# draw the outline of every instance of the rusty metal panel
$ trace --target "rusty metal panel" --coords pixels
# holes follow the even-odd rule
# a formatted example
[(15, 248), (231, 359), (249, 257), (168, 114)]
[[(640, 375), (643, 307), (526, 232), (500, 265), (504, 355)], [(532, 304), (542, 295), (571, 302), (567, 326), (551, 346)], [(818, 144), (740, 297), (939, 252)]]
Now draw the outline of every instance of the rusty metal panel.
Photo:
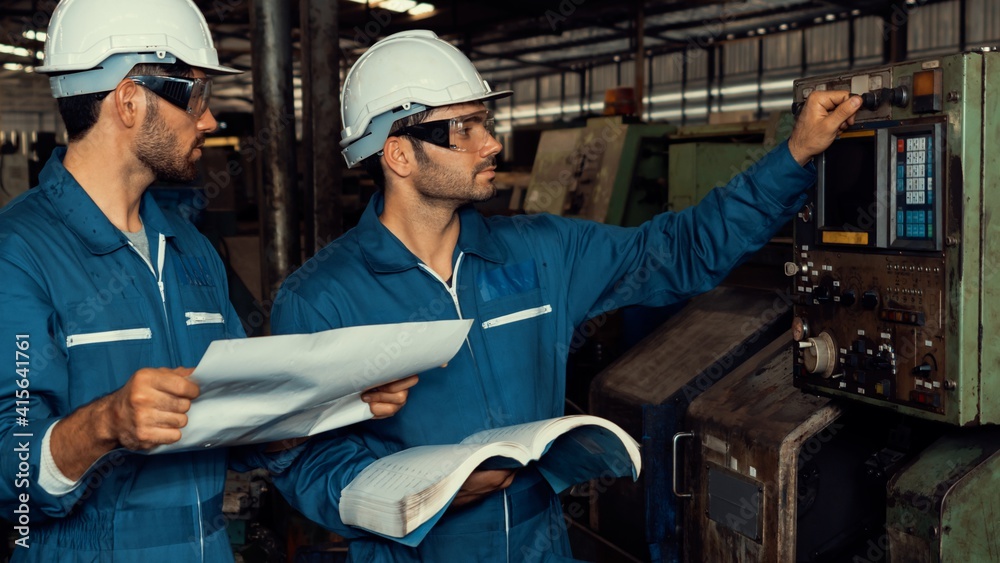
[(584, 128), (543, 131), (534, 162), (526, 198), (525, 209), (530, 212), (545, 212), (557, 215), (562, 215), (567, 195), (572, 185), (573, 175), (577, 165), (575, 156)]
[(1000, 489), (1000, 428), (986, 428), (953, 430), (926, 449), (913, 461), (893, 477), (888, 486), (887, 521), (890, 561), (894, 563), (926, 562), (935, 563), (1000, 562)]
[[(688, 426), (695, 435), (695, 451), (687, 458), (685, 478), (694, 494), (685, 517), (685, 559), (689, 561), (756, 561), (795, 562), (798, 461), (802, 445), (838, 418), (842, 411), (826, 399), (796, 392), (788, 385), (791, 351), (787, 345), (789, 336), (787, 332), (693, 402), (688, 412)], [(710, 510), (708, 488), (709, 474), (722, 467), (748, 481), (761, 483), (757, 495), (761, 503), (759, 533), (752, 538), (707, 516)], [(749, 497), (744, 505), (754, 503)]]
[(708, 497), (708, 517), (719, 524), (727, 527), (757, 542), (761, 542), (761, 509), (763, 484), (716, 465), (711, 465), (708, 469), (707, 493)]
[[(963, 561), (1000, 562), (1000, 452), (994, 450), (993, 454), (975, 467), (954, 487), (944, 499), (940, 532), (942, 561), (947, 563)], [(987, 450), (1000, 446), (995, 438), (992, 444), (987, 445)]]
[[(982, 228), (983, 235), (981, 280), (979, 286), (981, 293), (980, 301), (984, 309), (981, 315), (981, 335), (995, 335), (1000, 329), (1000, 311), (996, 310), (1000, 302), (1000, 218), (993, 212), (1000, 208), (1000, 190), (996, 189), (1000, 180), (1000, 151), (995, 150), (1000, 140), (1000, 113), (995, 109), (1000, 101), (1000, 57), (984, 57), (983, 79), (983, 107), (992, 109), (982, 112), (982, 134), (981, 143), (984, 148), (980, 153), (982, 172), (981, 188), (983, 201)], [(984, 391), (978, 397), (982, 420), (995, 422), (1000, 421), (1000, 380), (996, 377), (1000, 369), (1000, 342), (995, 338), (981, 338), (982, 353), (980, 383)]]

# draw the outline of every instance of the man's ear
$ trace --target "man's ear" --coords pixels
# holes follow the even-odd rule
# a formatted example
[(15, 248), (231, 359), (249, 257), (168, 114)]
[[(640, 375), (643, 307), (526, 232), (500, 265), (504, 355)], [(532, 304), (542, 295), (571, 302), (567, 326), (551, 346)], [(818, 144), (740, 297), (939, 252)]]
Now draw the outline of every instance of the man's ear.
[(146, 97), (144, 93), (136, 83), (129, 79), (124, 79), (112, 93), (109, 97), (112, 98), (116, 114), (122, 125), (127, 128), (133, 127), (141, 123), (140, 114), (146, 109)]
[(412, 147), (407, 140), (397, 137), (389, 136), (383, 147), (383, 159), (387, 168), (394, 174), (399, 177), (406, 177), (413, 173), (413, 151)]

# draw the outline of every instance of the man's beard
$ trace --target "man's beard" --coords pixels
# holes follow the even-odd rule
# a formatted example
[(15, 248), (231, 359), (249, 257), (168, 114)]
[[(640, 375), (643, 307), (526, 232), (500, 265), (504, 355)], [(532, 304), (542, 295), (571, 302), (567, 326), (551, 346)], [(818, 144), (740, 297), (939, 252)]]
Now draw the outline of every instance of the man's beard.
[(189, 158), (190, 153), (195, 147), (191, 146), (191, 151), (184, 153), (180, 151), (179, 143), (176, 133), (170, 130), (165, 121), (159, 117), (156, 100), (146, 105), (149, 109), (141, 127), (140, 134), (135, 143), (135, 152), (138, 159), (151, 170), (159, 181), (174, 183), (188, 183), (194, 181), (198, 176), (198, 170), (194, 161)]
[(423, 170), (416, 187), (421, 194), (429, 198), (455, 201), (462, 204), (484, 202), (496, 196), (496, 186), (491, 182), (485, 187), (477, 185), (477, 175), (487, 169), (496, 166), (496, 157), (490, 156), (471, 170), (471, 177), (464, 177), (460, 170), (450, 169), (433, 162), (428, 159), (421, 163)]

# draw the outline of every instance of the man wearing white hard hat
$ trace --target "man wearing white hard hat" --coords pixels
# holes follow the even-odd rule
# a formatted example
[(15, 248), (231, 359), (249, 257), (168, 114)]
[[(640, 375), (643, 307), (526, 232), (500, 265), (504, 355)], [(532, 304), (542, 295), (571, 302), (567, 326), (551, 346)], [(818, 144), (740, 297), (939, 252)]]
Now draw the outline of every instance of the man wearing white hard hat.
[(565, 561), (571, 556), (558, 498), (535, 469), (474, 472), (442, 518), (415, 549), (341, 523), (336, 502), (343, 487), (373, 460), (406, 448), (428, 444), (456, 443), (476, 431), (563, 416), (566, 363), (574, 328), (599, 313), (632, 304), (663, 306), (711, 289), (738, 263), (761, 247), (798, 211), (816, 174), (809, 160), (826, 148), (853, 117), (860, 101), (845, 92), (821, 92), (810, 97), (790, 139), (697, 206), (679, 213), (664, 213), (638, 228), (622, 228), (546, 215), (484, 218), (469, 204), (493, 197), (495, 158), (501, 149), (484, 102), (511, 94), (492, 91), (463, 53), (430, 32), (414, 31), (393, 35), (372, 46), (349, 71), (342, 94), (344, 156), (351, 167), (362, 163), (384, 189), (373, 196), (357, 227), (327, 247), (286, 281), (276, 301), (271, 324), (278, 333), (312, 332), (343, 326), (459, 318), (475, 319), (466, 345), (447, 366), (425, 374), (400, 413), (391, 419), (361, 424), (339, 434), (337, 442), (312, 441), (292, 468), (274, 481), (301, 512), (352, 539), (351, 561)]
[(713, 288), (738, 263), (761, 247), (798, 211), (817, 175), (809, 160), (830, 145), (861, 105), (846, 92), (822, 92), (811, 96), (789, 140), (698, 205), (679, 213), (664, 213), (638, 228), (622, 228), (546, 215), (484, 218), (469, 204), (493, 197), (495, 158), (502, 145), (493, 137), (492, 119), (483, 102), (511, 94), (492, 91), (468, 59), (457, 49), (426, 30), (395, 34), (373, 45), (351, 68), (343, 88), (343, 152), (349, 166), (363, 164), (384, 189), (373, 196), (357, 227), (329, 245), (286, 281), (275, 302), (271, 325), (277, 333), (313, 332), (344, 326), (460, 318), (475, 319), (465, 347), (444, 367), (425, 374), (398, 415), (388, 420), (362, 423), (325, 441), (312, 440), (296, 463), (274, 481), (292, 503), (307, 516), (352, 539), (351, 561), (565, 561), (572, 557), (558, 498), (535, 468), (473, 472), (442, 519), (414, 549), (341, 523), (336, 502), (344, 486), (374, 460), (408, 447), (457, 442), (474, 432), (563, 415), (567, 356), (575, 328), (589, 318), (626, 305), (668, 305)]
[[(43, 73), (47, 72), (68, 132), (69, 147), (56, 151), (41, 174), (40, 185), (8, 204), (0, 213), (0, 336), (18, 372), (0, 382), (0, 395), (10, 399), (0, 418), (0, 511), (16, 525), (14, 561), (224, 562), (233, 560), (221, 507), (227, 466), (265, 467), (277, 473), (294, 458), (296, 450), (268, 453), (251, 447), (232, 461), (226, 449), (149, 456), (134, 452), (179, 440), (189, 407), (200, 391), (188, 377), (212, 340), (245, 336), (228, 298), (225, 270), (212, 246), (185, 219), (159, 209), (146, 189), (154, 180), (191, 182), (205, 137), (217, 124), (208, 106), (212, 75), (238, 72), (219, 64), (206, 21), (191, 0), (64, 0), (57, 7), (48, 30)], [(390, 415), (405, 399), (405, 391), (372, 395), (375, 415)]]

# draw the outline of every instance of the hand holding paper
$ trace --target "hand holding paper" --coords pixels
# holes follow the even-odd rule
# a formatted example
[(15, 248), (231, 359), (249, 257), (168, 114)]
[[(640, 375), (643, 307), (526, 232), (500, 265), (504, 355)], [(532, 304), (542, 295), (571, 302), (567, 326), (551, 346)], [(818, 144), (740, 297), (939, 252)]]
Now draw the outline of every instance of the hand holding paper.
[(377, 402), (398, 404), (399, 394), (417, 381), (407, 376), (444, 365), (460, 348), (471, 325), (469, 320), (443, 321), (350, 327), (313, 334), (276, 336), (213, 342), (190, 378), (200, 386), (201, 392), (187, 413), (188, 421), (178, 442), (153, 448), (149, 453), (274, 441), (313, 435), (372, 418), (368, 403), (361, 401), (362, 392), (382, 385), (386, 388), (368, 393)]
[(408, 390), (419, 382), (419, 375), (412, 376), (377, 387), (368, 390), (361, 395), (362, 402), (368, 403), (374, 419), (383, 419), (394, 415), (404, 406), (408, 395)]

